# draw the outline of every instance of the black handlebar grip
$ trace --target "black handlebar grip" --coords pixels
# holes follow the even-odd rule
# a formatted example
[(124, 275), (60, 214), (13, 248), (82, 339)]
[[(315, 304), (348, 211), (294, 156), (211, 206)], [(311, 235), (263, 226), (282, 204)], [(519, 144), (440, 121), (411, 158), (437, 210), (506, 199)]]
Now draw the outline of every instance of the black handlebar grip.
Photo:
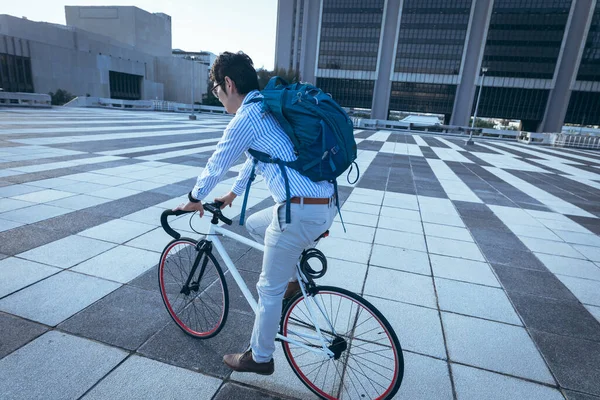
[(161, 224), (166, 233), (168, 234), (175, 239), (179, 239), (181, 236), (179, 233), (172, 229), (168, 223), (168, 217), (173, 215), (177, 216), (188, 213), (191, 211), (176, 210), (178, 211), (169, 210), (165, 210), (161, 215)]

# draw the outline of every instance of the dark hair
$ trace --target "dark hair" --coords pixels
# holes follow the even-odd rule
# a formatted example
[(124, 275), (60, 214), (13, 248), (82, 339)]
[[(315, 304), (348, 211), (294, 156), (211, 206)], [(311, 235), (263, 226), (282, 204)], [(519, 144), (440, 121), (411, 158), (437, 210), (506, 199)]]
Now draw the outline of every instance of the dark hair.
[(244, 95), (253, 90), (259, 90), (257, 74), (250, 57), (241, 51), (237, 53), (225, 52), (220, 54), (216, 59), (211, 69), (210, 78), (214, 83), (221, 83), (227, 75), (235, 84), (239, 94)]

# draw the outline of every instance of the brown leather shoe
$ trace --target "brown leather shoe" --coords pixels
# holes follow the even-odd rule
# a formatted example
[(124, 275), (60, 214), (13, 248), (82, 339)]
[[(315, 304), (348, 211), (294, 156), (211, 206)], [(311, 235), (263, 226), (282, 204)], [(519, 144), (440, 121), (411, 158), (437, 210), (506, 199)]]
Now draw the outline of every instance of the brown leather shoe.
[(288, 300), (293, 297), (296, 293), (301, 291), (299, 282), (297, 281), (290, 281), (288, 284), (286, 291), (284, 295), (284, 300)]
[(243, 353), (237, 354), (228, 354), (223, 357), (223, 362), (230, 368), (238, 372), (250, 372), (265, 375), (270, 375), (274, 373), (274, 363), (273, 359), (266, 363), (258, 363), (253, 360), (251, 349)]

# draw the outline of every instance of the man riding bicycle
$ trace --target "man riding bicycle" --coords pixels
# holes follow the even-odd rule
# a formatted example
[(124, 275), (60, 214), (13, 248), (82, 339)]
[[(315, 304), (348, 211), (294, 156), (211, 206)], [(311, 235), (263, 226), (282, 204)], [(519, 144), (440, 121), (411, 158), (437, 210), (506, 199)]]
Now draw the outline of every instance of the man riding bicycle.
[[(275, 350), (275, 338), (278, 330), (283, 298), (289, 298), (299, 290), (298, 282), (290, 281), (294, 276), (295, 266), (303, 250), (311, 246), (316, 238), (329, 229), (336, 214), (333, 184), (327, 181), (314, 182), (293, 169), (286, 167), (289, 188), (291, 219), (286, 223), (286, 185), (279, 165), (259, 162), (256, 169), (263, 177), (276, 204), (272, 207), (253, 214), (246, 220), (246, 228), (254, 238), (265, 246), (261, 275), (257, 284), (259, 297), (258, 308), (251, 337), (250, 348), (243, 353), (225, 355), (223, 360), (225, 364), (235, 371), (271, 375), (274, 371), (273, 354)], [(274, 117), (268, 113), (262, 113), (261, 103), (251, 101), (260, 96), (257, 75), (250, 57), (242, 52), (235, 53), (225, 52), (218, 56), (210, 72), (210, 78), (214, 83), (211, 91), (220, 101), (228, 113), (235, 115), (226, 128), (215, 150), (188, 196), (189, 202), (176, 208), (187, 211), (198, 211), (201, 217), (204, 213), (201, 202), (216, 185), (244, 152), (247, 158), (230, 192), (216, 200), (230, 206), (236, 197), (243, 193), (250, 177), (254, 161), (248, 150), (257, 150), (286, 162), (297, 159), (291, 141)]]

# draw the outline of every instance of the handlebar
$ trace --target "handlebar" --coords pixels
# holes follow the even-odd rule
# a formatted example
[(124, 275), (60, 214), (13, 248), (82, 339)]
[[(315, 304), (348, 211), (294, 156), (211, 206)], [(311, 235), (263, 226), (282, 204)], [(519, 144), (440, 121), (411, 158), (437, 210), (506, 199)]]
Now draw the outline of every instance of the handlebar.
[[(212, 203), (203, 203), (203, 207), (205, 211), (210, 212), (212, 215), (211, 223), (217, 224), (219, 220), (228, 225), (232, 225), (232, 220), (224, 216), (221, 211), (222, 202), (214, 202)], [(177, 216), (189, 213), (195, 211), (186, 211), (180, 210), (174, 211), (169, 209), (164, 211), (161, 215), (161, 224), (166, 233), (175, 239), (179, 239), (181, 236), (178, 232), (171, 228), (168, 222), (168, 216)]]

